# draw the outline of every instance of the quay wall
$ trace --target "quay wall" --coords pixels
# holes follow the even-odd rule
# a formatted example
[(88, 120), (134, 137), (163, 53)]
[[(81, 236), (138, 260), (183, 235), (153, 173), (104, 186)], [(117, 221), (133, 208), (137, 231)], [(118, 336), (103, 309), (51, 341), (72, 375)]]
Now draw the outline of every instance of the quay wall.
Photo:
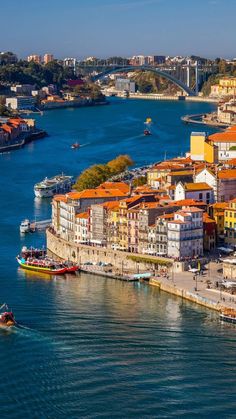
[[(132, 261), (129, 257), (132, 256), (142, 257), (142, 255), (104, 248), (90, 246), (88, 245), (71, 243), (55, 235), (49, 230), (46, 231), (47, 243), (47, 250), (52, 254), (61, 259), (68, 260), (79, 264), (83, 264), (87, 262), (98, 263), (100, 262), (113, 264), (114, 274), (132, 274), (150, 271), (154, 273), (158, 270), (157, 265), (152, 263)], [(181, 263), (174, 264), (172, 260), (168, 258), (154, 257), (152, 255), (152, 259), (157, 261), (160, 260), (168, 262), (173, 265), (173, 269), (179, 270), (184, 269)], [(163, 269), (162, 264), (158, 268)]]
[(218, 103), (218, 100), (213, 98), (198, 96), (185, 96), (167, 95), (155, 94), (151, 93), (147, 94), (133, 93), (129, 93), (129, 97), (127, 98), (134, 99), (140, 99), (159, 100), (166, 100), (177, 101), (182, 100), (196, 102)]
[(222, 305), (207, 298), (201, 296), (195, 293), (190, 292), (184, 289), (179, 288), (171, 284), (167, 284), (163, 282), (159, 279), (151, 278), (149, 282), (150, 285), (159, 287), (161, 291), (162, 290), (169, 293), (198, 304), (214, 310), (219, 311), (222, 309)]

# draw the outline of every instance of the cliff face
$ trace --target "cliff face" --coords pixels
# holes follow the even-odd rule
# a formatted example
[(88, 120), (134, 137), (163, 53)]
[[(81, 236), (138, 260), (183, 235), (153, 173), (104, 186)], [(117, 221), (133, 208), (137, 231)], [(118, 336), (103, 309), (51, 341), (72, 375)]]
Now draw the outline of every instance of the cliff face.
[(175, 85), (171, 82), (166, 79), (154, 74), (155, 73), (149, 72), (136, 72), (132, 78), (136, 83), (137, 84), (137, 88), (140, 93), (163, 93), (174, 94), (178, 92), (179, 90), (178, 86)]

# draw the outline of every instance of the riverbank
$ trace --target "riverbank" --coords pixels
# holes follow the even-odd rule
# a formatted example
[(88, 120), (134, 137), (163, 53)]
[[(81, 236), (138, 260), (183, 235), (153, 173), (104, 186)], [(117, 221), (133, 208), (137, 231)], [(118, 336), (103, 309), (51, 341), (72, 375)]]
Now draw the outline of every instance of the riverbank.
[(219, 268), (219, 264), (211, 262), (207, 266), (207, 270), (203, 275), (197, 276), (190, 272), (185, 272), (173, 274), (168, 277), (151, 278), (149, 282), (150, 286), (155, 286), (159, 288), (163, 291), (206, 307), (215, 310), (219, 312), (230, 308), (236, 310), (236, 297), (215, 287), (215, 282), (219, 281), (223, 278), (218, 272)]
[(222, 123), (210, 118), (211, 114), (194, 114), (192, 115), (186, 115), (181, 117), (182, 122), (183, 122), (186, 124), (191, 124), (206, 125), (214, 127), (223, 128), (223, 129), (229, 127), (229, 125), (227, 124)]
[(208, 97), (196, 96), (187, 96), (179, 95), (181, 96), (171, 95), (157, 94), (149, 93), (151, 94), (133, 93), (129, 93), (129, 99), (144, 99), (151, 100), (178, 101), (184, 101), (197, 102), (214, 103), (218, 103), (218, 100), (213, 98)]
[(43, 138), (48, 136), (47, 132), (43, 130), (37, 129), (34, 130), (34, 131), (28, 134), (24, 135), (17, 139), (14, 139), (9, 145), (5, 146), (0, 146), (0, 153), (11, 152), (9, 151), (14, 151), (23, 147), (33, 141), (37, 139)]

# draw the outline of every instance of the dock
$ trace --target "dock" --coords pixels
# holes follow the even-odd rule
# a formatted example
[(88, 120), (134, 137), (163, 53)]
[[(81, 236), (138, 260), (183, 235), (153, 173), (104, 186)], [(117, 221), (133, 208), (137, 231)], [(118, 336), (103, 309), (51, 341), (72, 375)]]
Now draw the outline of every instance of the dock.
[(208, 117), (207, 118), (208, 114), (195, 114), (191, 115), (186, 115), (181, 117), (182, 122), (183, 122), (186, 124), (206, 125), (214, 127), (224, 128), (228, 128), (229, 125), (212, 120)]
[(51, 224), (52, 220), (50, 219), (46, 219), (48, 220), (44, 220), (38, 221), (30, 222), (30, 228), (31, 232), (39, 231), (43, 231), (47, 229)]

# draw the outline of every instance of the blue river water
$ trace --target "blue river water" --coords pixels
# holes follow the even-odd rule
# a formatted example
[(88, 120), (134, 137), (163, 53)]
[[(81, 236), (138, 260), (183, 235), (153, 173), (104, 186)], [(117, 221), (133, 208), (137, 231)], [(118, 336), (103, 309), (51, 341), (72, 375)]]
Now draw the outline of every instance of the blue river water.
[[(7, 302), (12, 308), (21, 327), (10, 331), (0, 330), (0, 418), (135, 418), (203, 417), (216, 418), (235, 417), (236, 413), (236, 359), (235, 355), (236, 343), (235, 329), (233, 325), (221, 324), (216, 313), (179, 299), (143, 284), (129, 284), (101, 277), (83, 274), (72, 276), (50, 278), (42, 275), (22, 272), (17, 266), (15, 258), (23, 245), (34, 246), (45, 245), (44, 233), (36, 233), (21, 237), (19, 233), (19, 224), (23, 218), (44, 219), (50, 216), (50, 201), (39, 202), (34, 197), (32, 185), (46, 176), (51, 176), (61, 172), (76, 175), (90, 164), (104, 162), (122, 153), (130, 154), (137, 165), (149, 163), (182, 154), (189, 149), (189, 138), (191, 130), (200, 128), (182, 125), (180, 115), (192, 113), (206, 112), (214, 108), (212, 104), (200, 103), (112, 100), (110, 106), (51, 111), (37, 117), (37, 124), (47, 130), (50, 136), (36, 141), (23, 149), (10, 153), (0, 155), (1, 176), (0, 185), (1, 202), (0, 211), (0, 252), (1, 258), (0, 281), (0, 303)], [(152, 136), (146, 138), (142, 135), (146, 116), (153, 119)], [(72, 150), (70, 146), (77, 141), (84, 145), (78, 150)]]

